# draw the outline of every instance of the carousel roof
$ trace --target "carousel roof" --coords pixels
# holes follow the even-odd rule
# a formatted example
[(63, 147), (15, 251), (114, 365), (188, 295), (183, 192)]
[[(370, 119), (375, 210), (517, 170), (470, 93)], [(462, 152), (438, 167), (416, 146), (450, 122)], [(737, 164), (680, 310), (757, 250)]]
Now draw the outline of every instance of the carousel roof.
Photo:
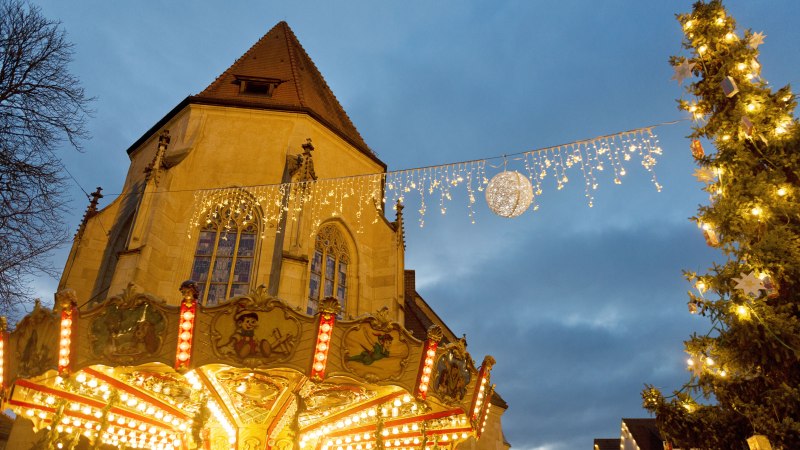
[(208, 309), (197, 303), (195, 287), (184, 284), (181, 306), (169, 306), (162, 300), (135, 291), (134, 287), (88, 311), (77, 311), (73, 291), (60, 291), (54, 311), (38, 306), (3, 338), (4, 399), (5, 407), (31, 420), (45, 443), (99, 441), (111, 447), (185, 449), (204, 441), (212, 448), (254, 448), (295, 446), (326, 450), (367, 450), (380, 447), (413, 448), (429, 445), (445, 446), (480, 437), (494, 392), (489, 377), (494, 360), (488, 355), (477, 368), (462, 339), (444, 344), (440, 327), (432, 325), (424, 341), (415, 338), (407, 329), (389, 319), (386, 310), (354, 320), (340, 320), (337, 300), (325, 299), (317, 315), (310, 317), (267, 295), (263, 288)]

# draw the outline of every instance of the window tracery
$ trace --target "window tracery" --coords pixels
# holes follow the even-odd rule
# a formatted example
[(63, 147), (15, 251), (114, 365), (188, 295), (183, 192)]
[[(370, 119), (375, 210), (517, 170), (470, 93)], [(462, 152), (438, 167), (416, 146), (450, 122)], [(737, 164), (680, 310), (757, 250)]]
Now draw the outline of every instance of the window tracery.
[(192, 267), (191, 279), (197, 282), (200, 292), (199, 297), (205, 306), (213, 306), (230, 297), (247, 294), (250, 289), (250, 284), (255, 268), (255, 259), (257, 248), (259, 231), (258, 226), (260, 214), (254, 202), (240, 197), (220, 199), (218, 204), (209, 210), (200, 231)]
[(307, 313), (312, 315), (317, 312), (320, 300), (329, 297), (334, 297), (338, 299), (342, 307), (342, 311), (346, 311), (346, 305), (348, 282), (348, 272), (351, 261), (346, 240), (341, 231), (336, 225), (328, 224), (320, 228), (315, 241), (315, 247), (310, 264), (309, 299), (308, 297)]

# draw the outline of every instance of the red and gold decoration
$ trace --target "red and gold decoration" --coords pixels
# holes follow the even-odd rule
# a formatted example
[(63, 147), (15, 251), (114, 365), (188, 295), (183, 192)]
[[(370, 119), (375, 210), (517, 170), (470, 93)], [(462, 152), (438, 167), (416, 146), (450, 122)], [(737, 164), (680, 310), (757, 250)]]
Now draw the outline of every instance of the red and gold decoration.
[(73, 324), (73, 320), (76, 314), (76, 309), (75, 294), (73, 290), (68, 292), (64, 292), (58, 300), (58, 306), (60, 310), (60, 334), (58, 360), (58, 370), (59, 374), (67, 374), (70, 369), (70, 357), (72, 344)]
[[(353, 320), (338, 319), (339, 307), (336, 299), (324, 299), (316, 316), (305, 315), (265, 294), (264, 286), (211, 308), (197, 304), (195, 286), (188, 282), (181, 285), (181, 303), (175, 307), (129, 286), (123, 293), (87, 311), (76, 309), (73, 291), (59, 292), (56, 312), (39, 306), (8, 335), (0, 334), (0, 350), (12, 349), (17, 354), (10, 366), (0, 365), (0, 373), (11, 390), (5, 405), (33, 422), (34, 430), (48, 448), (66, 448), (84, 440), (89, 447), (104, 444), (120, 447), (171, 450), (205, 449), (209, 450), (297, 448), (339, 450), (436, 447), (448, 450), (469, 437), (478, 439), (490, 407), (489, 372), (494, 359), (487, 357), (480, 369), (476, 369), (463, 339), (444, 344), (441, 330), (432, 327), (425, 342), (415, 339), (410, 332), (388, 318), (388, 309)], [(88, 337), (75, 342), (74, 336)]]
[(335, 298), (326, 298), (321, 302), (318, 315), (318, 329), (317, 336), (314, 348), (314, 355), (312, 359), (310, 378), (316, 381), (322, 381), (325, 376), (325, 369), (327, 365), (328, 354), (330, 349), (332, 332), (336, 319), (336, 315), (340, 312), (341, 308), (338, 302)]
[(190, 366), (190, 362), (192, 347), (192, 339), (196, 314), (197, 301), (198, 295), (198, 288), (194, 282), (188, 281), (182, 284), (180, 290), (183, 297), (180, 305), (178, 335), (178, 341), (175, 366), (176, 370), (186, 369)]
[(421, 400), (425, 400), (430, 384), (431, 379), (433, 375), (434, 359), (436, 355), (436, 350), (442, 338), (442, 330), (437, 324), (428, 329), (427, 337), (420, 361), (420, 372), (415, 390), (417, 398)]

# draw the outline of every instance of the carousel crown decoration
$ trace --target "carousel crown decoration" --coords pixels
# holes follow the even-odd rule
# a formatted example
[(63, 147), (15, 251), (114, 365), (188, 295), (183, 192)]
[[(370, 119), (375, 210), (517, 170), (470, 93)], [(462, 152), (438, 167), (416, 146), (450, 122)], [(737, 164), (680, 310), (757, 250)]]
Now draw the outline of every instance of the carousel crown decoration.
[(437, 324), (433, 324), (428, 328), (427, 333), (427, 339), (432, 342), (436, 342), (437, 343), (441, 341), (443, 337), (443, 331), (441, 327)]
[(326, 313), (336, 315), (340, 313), (342, 309), (339, 300), (334, 297), (326, 297), (320, 301), (319, 308), (320, 313)]

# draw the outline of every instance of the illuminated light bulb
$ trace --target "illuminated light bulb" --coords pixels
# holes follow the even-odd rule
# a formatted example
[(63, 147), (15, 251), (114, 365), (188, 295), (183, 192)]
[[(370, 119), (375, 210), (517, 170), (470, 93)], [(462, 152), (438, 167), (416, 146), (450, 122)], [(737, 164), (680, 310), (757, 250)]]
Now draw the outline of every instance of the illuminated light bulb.
[(787, 195), (788, 192), (786, 188), (785, 187), (781, 187), (777, 189), (776, 193), (777, 195), (782, 197), (786, 195)]
[(755, 110), (756, 109), (756, 105), (753, 103), (749, 103), (746, 107), (747, 111), (751, 112)]
[(708, 48), (706, 44), (702, 45), (698, 48), (698, 52), (701, 56), (702, 55), (707, 52)]
[(706, 364), (710, 366), (713, 365), (714, 365), (714, 361), (711, 357), (707, 357), (706, 360)]
[(734, 33), (730, 32), (725, 35), (725, 40), (728, 42), (732, 42), (736, 40), (737, 38), (737, 37)]
[(684, 23), (683, 28), (684, 30), (688, 30), (692, 28), (694, 24), (695, 23), (691, 20), (689, 20)]
[(726, 134), (727, 135), (723, 135), (722, 138), (723, 141), (729, 141), (731, 138), (731, 136)]
[(719, 373), (719, 374), (721, 377), (725, 377), (727, 374), (725, 370), (721, 370)]
[(781, 125), (780, 125), (775, 128), (775, 133), (776, 135), (780, 135), (786, 133), (786, 128)]
[(735, 311), (737, 315), (740, 319), (745, 320), (749, 318), (749, 312), (747, 308), (743, 305), (738, 305), (735, 309)]
[(715, 23), (717, 26), (721, 26), (725, 24), (725, 20), (724, 17), (719, 17), (715, 20)]
[(697, 106), (695, 104), (691, 104), (688, 110), (690, 112), (696, 112), (697, 110)]
[(755, 216), (760, 216), (763, 212), (763, 211), (760, 207), (756, 206), (751, 209), (751, 214)]
[(693, 359), (692, 358), (688, 358), (687, 361), (686, 360), (688, 366), (693, 366), (695, 363)]
[(747, 65), (744, 63), (738, 63), (736, 67), (737, 67), (738, 70), (743, 71), (747, 69)]

